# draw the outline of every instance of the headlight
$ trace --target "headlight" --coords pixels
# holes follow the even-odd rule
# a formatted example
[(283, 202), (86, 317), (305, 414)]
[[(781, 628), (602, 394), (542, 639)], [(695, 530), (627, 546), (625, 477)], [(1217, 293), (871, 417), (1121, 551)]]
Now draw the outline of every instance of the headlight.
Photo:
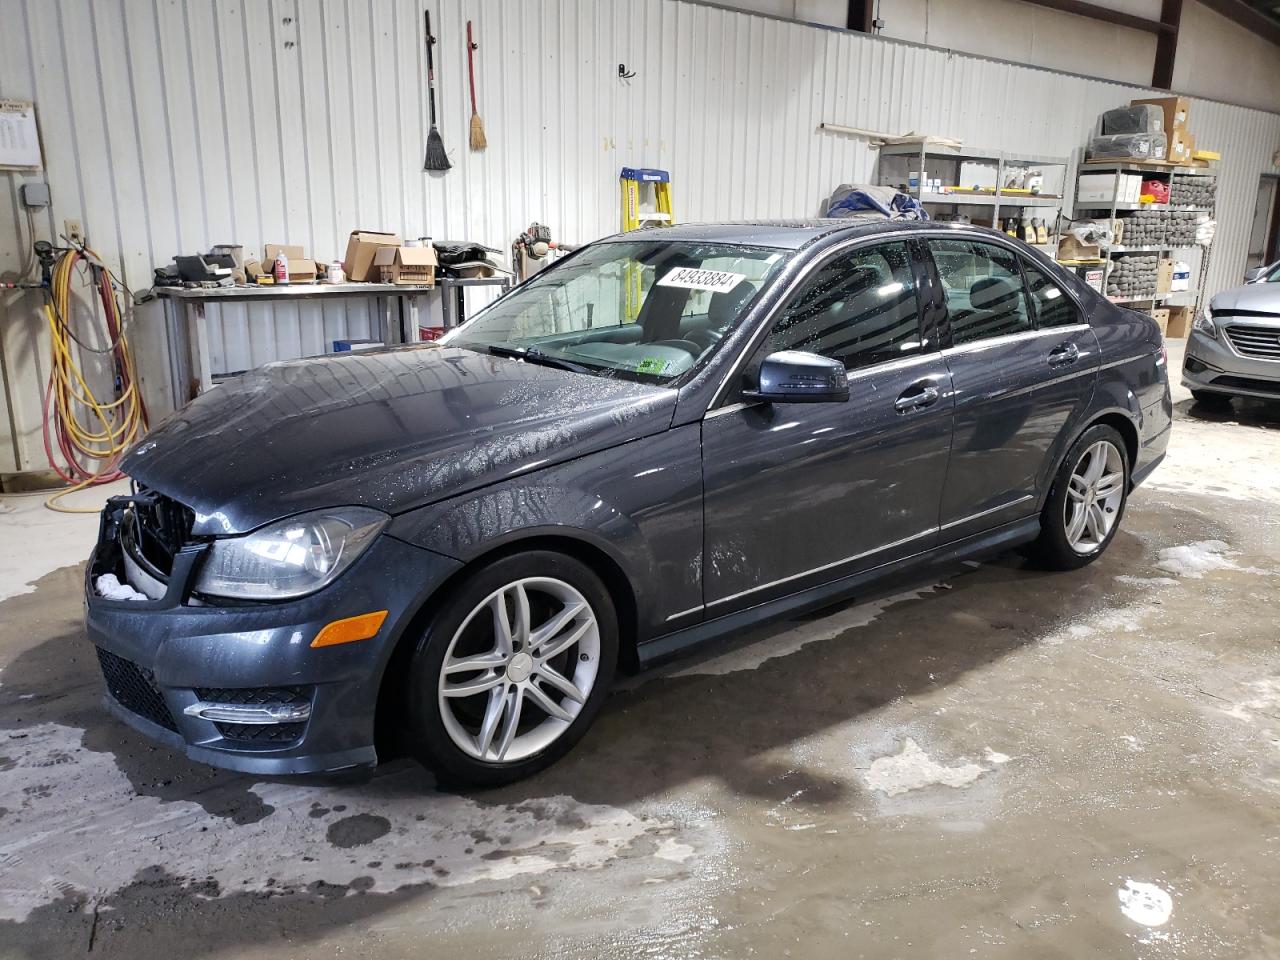
[(198, 594), (239, 599), (272, 600), (299, 597), (313, 592), (333, 581), (368, 548), (390, 517), (376, 510), (359, 507), (344, 507), (299, 515), (267, 526), (244, 536), (215, 540), (208, 551), (194, 588)]
[(1198, 314), (1193, 322), (1193, 330), (1198, 331), (1211, 338), (1217, 339), (1217, 329), (1212, 317), (1211, 309), (1206, 307), (1204, 311)]

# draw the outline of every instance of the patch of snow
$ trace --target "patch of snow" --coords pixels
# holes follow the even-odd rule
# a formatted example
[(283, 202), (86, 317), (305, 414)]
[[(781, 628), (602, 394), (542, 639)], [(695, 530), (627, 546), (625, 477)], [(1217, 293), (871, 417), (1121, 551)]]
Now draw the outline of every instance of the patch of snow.
[(138, 591), (128, 584), (120, 581), (115, 574), (107, 573), (97, 577), (94, 582), (94, 589), (99, 596), (112, 600), (145, 601), (149, 599), (146, 595)]
[(1155, 884), (1128, 879), (1118, 892), (1122, 913), (1131, 920), (1145, 926), (1154, 927), (1164, 925), (1171, 918), (1173, 905), (1171, 895)]
[(1223, 708), (1223, 712), (1236, 719), (1249, 723), (1253, 722), (1255, 715), (1260, 714), (1272, 718), (1280, 715), (1280, 677), (1264, 677), (1248, 683), (1255, 695), (1228, 708)]
[(1229, 558), (1239, 555), (1226, 543), (1219, 540), (1205, 540), (1183, 545), (1161, 549), (1156, 566), (1179, 577), (1194, 579), (1202, 579), (1205, 573), (1220, 570), (1229, 570), (1266, 575), (1268, 571), (1239, 565)]
[(975, 763), (965, 763), (955, 766), (948, 766), (933, 761), (912, 738), (907, 737), (900, 753), (875, 759), (863, 776), (869, 787), (890, 797), (936, 784), (959, 789), (968, 786), (991, 769)]
[(1001, 765), (1008, 762), (1011, 758), (1007, 755), (993, 750), (988, 746), (985, 750), (985, 757), (987, 762), (994, 765)]
[(1132, 586), (1143, 587), (1165, 586), (1177, 584), (1177, 580), (1170, 577), (1153, 577), (1147, 578), (1128, 575), (1118, 575), (1114, 577), (1117, 582)]

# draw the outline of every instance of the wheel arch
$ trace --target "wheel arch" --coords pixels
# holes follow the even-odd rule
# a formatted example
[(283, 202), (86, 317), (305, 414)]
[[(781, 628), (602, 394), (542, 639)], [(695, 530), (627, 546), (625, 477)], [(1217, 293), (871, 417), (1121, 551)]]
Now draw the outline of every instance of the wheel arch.
[(489, 563), (514, 554), (537, 550), (557, 552), (578, 560), (586, 565), (601, 578), (614, 603), (619, 632), (618, 664), (621, 669), (631, 673), (639, 669), (638, 601), (630, 580), (620, 564), (608, 551), (587, 540), (563, 532), (531, 531), (527, 535), (505, 539), (466, 561), (430, 593), (413, 614), (384, 665), (376, 700), (375, 743), (387, 743), (398, 731), (402, 722), (405, 692), (399, 683), (407, 674), (408, 662), (419, 639), (451, 589)]
[(1043, 509), (1052, 492), (1053, 485), (1064, 462), (1081, 437), (1092, 428), (1101, 425), (1110, 426), (1118, 432), (1124, 440), (1130, 473), (1129, 489), (1132, 490), (1132, 473), (1137, 460), (1140, 448), (1140, 436), (1138, 427), (1130, 413), (1120, 408), (1113, 408), (1094, 413), (1063, 447), (1048, 476), (1048, 481), (1039, 497), (1039, 509)]

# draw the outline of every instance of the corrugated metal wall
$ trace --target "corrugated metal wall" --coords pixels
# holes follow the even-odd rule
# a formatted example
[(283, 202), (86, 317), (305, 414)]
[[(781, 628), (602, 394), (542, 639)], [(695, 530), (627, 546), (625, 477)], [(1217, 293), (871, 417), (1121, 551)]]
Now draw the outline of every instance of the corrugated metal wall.
[[(681, 220), (815, 215), (833, 185), (870, 178), (876, 156), (863, 142), (817, 130), (821, 120), (894, 132), (932, 132), (984, 146), (1051, 154), (1075, 154), (1100, 112), (1139, 93), (1133, 88), (671, 0), (439, 0), (432, 3), (441, 94), (441, 130), (455, 167), (444, 174), (421, 172), (427, 124), (421, 0), (2, 0), (0, 96), (36, 100), (54, 203), (35, 225), (43, 238), (67, 216), (83, 220), (91, 242), (137, 288), (146, 287), (153, 267), (216, 242), (300, 242), (319, 259), (340, 257), (351, 228), (396, 229), (406, 236), (467, 237), (504, 249), (531, 219), (548, 223), (562, 241), (582, 243), (618, 228), (617, 172), (622, 165), (660, 166), (672, 170), (677, 218)], [(1219, 235), (1210, 287), (1235, 283), (1243, 265), (1257, 179), (1280, 144), (1280, 116), (1197, 100), (1191, 120), (1201, 145), (1223, 149)], [(310, 351), (339, 335), (369, 335), (369, 310), (330, 307), (226, 308), (211, 330), (215, 369), (232, 369)], [(39, 466), (40, 385), (47, 368), (33, 296), (9, 296), (1, 335), (14, 409), (0, 417), (0, 469)], [(166, 328), (157, 305), (141, 309), (133, 332), (148, 396), (158, 410), (169, 407)], [(477, 80), (490, 148), (479, 155), (466, 149), (465, 19), (474, 19), (479, 42)], [(0, 198), (0, 270), (16, 267), (29, 240), (17, 193), (23, 175), (9, 175)], [(618, 80), (619, 62), (637, 75)], [(2, 435), (16, 422), (17, 444)]]

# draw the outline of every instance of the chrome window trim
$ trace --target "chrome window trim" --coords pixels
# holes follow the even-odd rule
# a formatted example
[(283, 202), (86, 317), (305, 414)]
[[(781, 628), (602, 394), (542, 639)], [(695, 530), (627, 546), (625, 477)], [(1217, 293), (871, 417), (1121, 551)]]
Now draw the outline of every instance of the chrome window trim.
[(920, 539), (937, 533), (940, 529), (936, 526), (897, 541), (886, 544), (816, 567), (751, 587), (728, 596), (711, 601), (705, 605), (708, 609), (717, 605), (727, 603), (745, 596), (837, 567)]
[(1021, 341), (1045, 338), (1055, 335), (1067, 335), (1089, 330), (1089, 324), (1082, 323), (1069, 326), (1041, 329), (1043, 330), (1032, 329), (985, 339), (978, 340), (945, 348), (941, 352), (946, 357)]

